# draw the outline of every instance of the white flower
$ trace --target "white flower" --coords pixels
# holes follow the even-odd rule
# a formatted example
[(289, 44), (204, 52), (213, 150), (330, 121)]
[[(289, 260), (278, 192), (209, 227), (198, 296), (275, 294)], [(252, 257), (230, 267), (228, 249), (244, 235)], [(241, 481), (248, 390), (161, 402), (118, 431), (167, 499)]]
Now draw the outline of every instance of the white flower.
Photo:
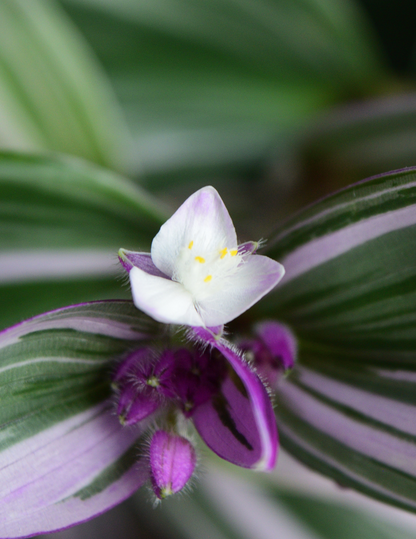
[(283, 266), (270, 258), (254, 254), (259, 244), (251, 241), (238, 246), (235, 230), (228, 212), (217, 191), (209, 186), (201, 189), (188, 198), (160, 230), (153, 240), (150, 254), (133, 252), (121, 249), (119, 253), (120, 261), (129, 274), (133, 298), (135, 306), (160, 322), (198, 327), (213, 327), (222, 325), (236, 318), (264, 296), (280, 281), (284, 274)]

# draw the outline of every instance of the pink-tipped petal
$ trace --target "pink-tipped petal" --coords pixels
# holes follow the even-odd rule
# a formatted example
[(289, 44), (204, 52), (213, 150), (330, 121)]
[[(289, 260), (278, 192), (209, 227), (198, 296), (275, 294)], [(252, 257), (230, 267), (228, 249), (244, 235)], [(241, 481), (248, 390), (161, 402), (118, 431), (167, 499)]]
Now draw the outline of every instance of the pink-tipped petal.
[(124, 249), (119, 249), (119, 260), (123, 267), (129, 273), (133, 267), (137, 267), (145, 272), (149, 274), (168, 279), (168, 277), (161, 272), (154, 264), (151, 257), (150, 253), (146, 253), (129, 251)]
[(202, 301), (198, 305), (201, 317), (207, 327), (219, 326), (227, 323), (236, 318), (258, 301), (278, 284), (284, 274), (284, 269), (282, 265), (275, 261), (267, 257), (258, 255), (251, 255), (244, 260), (233, 278), (232, 284), (229, 288), (221, 289), (218, 293), (214, 293)]
[(246, 255), (253, 254), (258, 250), (259, 246), (262, 242), (248, 241), (238, 246), (238, 253), (242, 255)]
[(163, 323), (172, 324), (198, 326), (204, 325), (203, 321), (195, 308), (191, 294), (184, 289), (182, 285), (174, 281), (149, 274), (137, 267), (133, 267), (129, 273), (132, 293), (135, 306), (156, 320)]
[(236, 248), (237, 240), (233, 223), (225, 206), (217, 191), (213, 187), (209, 186), (201, 189), (189, 197), (162, 227), (152, 242), (151, 253), (154, 264), (165, 274), (172, 278), (174, 271), (174, 264), (179, 255), (181, 249), (188, 246), (193, 241), (196, 249), (198, 245), (203, 246), (206, 252), (216, 250), (223, 244), (230, 249)]

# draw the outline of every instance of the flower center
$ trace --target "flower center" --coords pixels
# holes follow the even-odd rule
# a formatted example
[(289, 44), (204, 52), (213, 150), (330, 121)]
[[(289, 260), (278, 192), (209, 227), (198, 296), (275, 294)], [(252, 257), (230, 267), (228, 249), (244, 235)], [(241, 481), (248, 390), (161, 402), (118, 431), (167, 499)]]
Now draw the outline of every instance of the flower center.
[(175, 262), (175, 270), (172, 279), (182, 284), (186, 290), (190, 292), (196, 301), (201, 300), (227, 287), (231, 278), (236, 272), (243, 259), (237, 248), (229, 248), (221, 244), (216, 249), (208, 250), (202, 246), (198, 245), (192, 240), (185, 246), (181, 250)]

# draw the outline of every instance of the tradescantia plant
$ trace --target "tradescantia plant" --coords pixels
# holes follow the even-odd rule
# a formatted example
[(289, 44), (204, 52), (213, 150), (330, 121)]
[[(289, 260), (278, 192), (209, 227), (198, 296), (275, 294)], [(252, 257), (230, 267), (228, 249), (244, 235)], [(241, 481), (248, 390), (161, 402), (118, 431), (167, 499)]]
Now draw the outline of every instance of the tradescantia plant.
[[(18, 324), (0, 333), (1, 446), (1, 537), (22, 537), (65, 527), (95, 516), (124, 499), (148, 480), (160, 499), (184, 487), (197, 461), (189, 423), (190, 418), (204, 441), (220, 456), (243, 467), (270, 469), (276, 453), (276, 436), (270, 401), (263, 382), (271, 386), (276, 396), (276, 415), (282, 445), (305, 463), (344, 484), (403, 508), (415, 510), (414, 374), (416, 257), (413, 246), (416, 230), (416, 169), (406, 169), (375, 177), (334, 194), (297, 214), (274, 233), (264, 251), (275, 274), (272, 288), (281, 276), (279, 261), (287, 271), (280, 284), (240, 318), (243, 308), (219, 321), (216, 328), (207, 323), (195, 324), (195, 312), (187, 319), (172, 319), (172, 309), (158, 301), (158, 322), (135, 307), (131, 301), (100, 301), (59, 309)], [(244, 244), (236, 250), (242, 260), (222, 274), (218, 264), (234, 250), (234, 244), (215, 245), (217, 259), (210, 259), (210, 273), (202, 275), (199, 257), (209, 260), (206, 252), (188, 257), (199, 237), (182, 236), (175, 273), (162, 268), (157, 257), (121, 251), (122, 265), (129, 271), (135, 304), (150, 314), (149, 285), (142, 273), (167, 281), (169, 287), (176, 285), (185, 265), (187, 275), (195, 261), (195, 278), (180, 285), (192, 288), (193, 300), (188, 307), (207, 301), (195, 282), (220, 274), (219, 286), (235, 286), (237, 301), (253, 283), (247, 281), (239, 288), (238, 273), (247, 256), (262, 259)], [(297, 362), (288, 377), (280, 376), (292, 363), (297, 349)], [(176, 323), (191, 326), (185, 333), (171, 329)], [(146, 305), (141, 304), (141, 287), (145, 281)], [(220, 326), (231, 321), (226, 339)], [(175, 473), (169, 472), (161, 462), (170, 462)], [(105, 199), (95, 198), (96, 205), (106, 204)], [(257, 300), (271, 287), (264, 287)]]
[[(117, 535), (125, 535), (127, 506), (139, 532), (154, 520), (168, 536), (233, 538), (250, 536), (318, 537), (322, 539), (407, 538), (414, 536), (358, 511), (280, 489), (281, 473), (289, 475), (286, 458), (278, 460), (277, 476), (251, 471), (273, 467), (278, 449), (276, 414), (280, 443), (294, 456), (338, 482), (414, 512), (413, 348), (414, 344), (413, 169), (392, 173), (349, 188), (301, 212), (270, 235), (268, 230), (305, 201), (372, 174), (414, 163), (413, 110), (412, 84), (386, 67), (372, 22), (358, 0), (289, 2), (172, 0), (147, 2), (124, 0), (4, 0), (0, 7), (0, 328), (9, 328), (0, 333), (0, 474), (1, 478), (0, 537), (22, 537), (69, 526), (105, 511), (144, 485), (129, 502), (90, 524), (88, 536), (112, 534), (111, 525), (97, 532), (96, 526), (116, 520)], [(165, 199), (182, 200), (209, 180), (225, 196), (241, 237), (214, 235), (214, 247), (201, 252), (195, 235), (179, 243), (165, 242), (157, 255), (150, 244), (172, 211), (115, 171), (123, 171)], [(286, 268), (286, 276), (266, 295), (280, 271), (266, 272), (264, 282), (248, 270), (263, 263), (270, 269)], [(161, 286), (151, 289), (152, 275), (164, 280), (156, 311), (151, 310)], [(191, 476), (208, 462), (209, 473), (196, 481)], [(170, 496), (188, 485), (194, 487), (190, 496)], [(292, 513), (294, 528), (286, 528), (284, 506)], [(333, 487), (344, 505), (352, 493)], [(167, 498), (155, 513), (147, 502)], [(221, 320), (213, 307), (221, 304), (228, 314)], [(238, 516), (230, 521), (230, 504), (238, 506)], [(309, 472), (300, 466), (302, 490)], [(173, 249), (173, 264), (160, 263)], [(171, 304), (183, 306), (181, 321)], [(176, 301), (164, 301), (174, 286)], [(44, 154), (5, 153), (6, 149)], [(269, 242), (244, 241), (266, 237)]]

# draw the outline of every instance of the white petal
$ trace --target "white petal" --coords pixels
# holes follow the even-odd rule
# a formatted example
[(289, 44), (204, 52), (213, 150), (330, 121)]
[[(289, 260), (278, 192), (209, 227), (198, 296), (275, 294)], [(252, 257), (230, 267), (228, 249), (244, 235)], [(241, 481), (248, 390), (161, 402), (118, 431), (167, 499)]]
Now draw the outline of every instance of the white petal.
[(180, 324), (195, 326), (203, 326), (204, 324), (195, 308), (191, 294), (184, 289), (182, 285), (178, 283), (165, 278), (149, 274), (137, 267), (133, 267), (129, 274), (134, 304), (138, 308), (156, 320), (163, 323)]
[(258, 255), (250, 255), (238, 269), (236, 273), (233, 277), (229, 287), (223, 289), (213, 294), (199, 303), (198, 308), (201, 316), (206, 326), (210, 327), (228, 323), (244, 312), (271, 290), (280, 280), (284, 274), (284, 269), (282, 265), (275, 261), (267, 257)]
[[(181, 249), (188, 246), (192, 241), (196, 251), (200, 248), (207, 252), (214, 251), (223, 247), (231, 249), (237, 248), (237, 240), (233, 223), (225, 206), (217, 191), (212, 187), (208, 186), (201, 189), (189, 197), (167, 222), (162, 226), (152, 243), (151, 254), (153, 262), (157, 268), (169, 277), (173, 276), (174, 264), (178, 257)], [(195, 252), (195, 254), (201, 256), (203, 252)]]

